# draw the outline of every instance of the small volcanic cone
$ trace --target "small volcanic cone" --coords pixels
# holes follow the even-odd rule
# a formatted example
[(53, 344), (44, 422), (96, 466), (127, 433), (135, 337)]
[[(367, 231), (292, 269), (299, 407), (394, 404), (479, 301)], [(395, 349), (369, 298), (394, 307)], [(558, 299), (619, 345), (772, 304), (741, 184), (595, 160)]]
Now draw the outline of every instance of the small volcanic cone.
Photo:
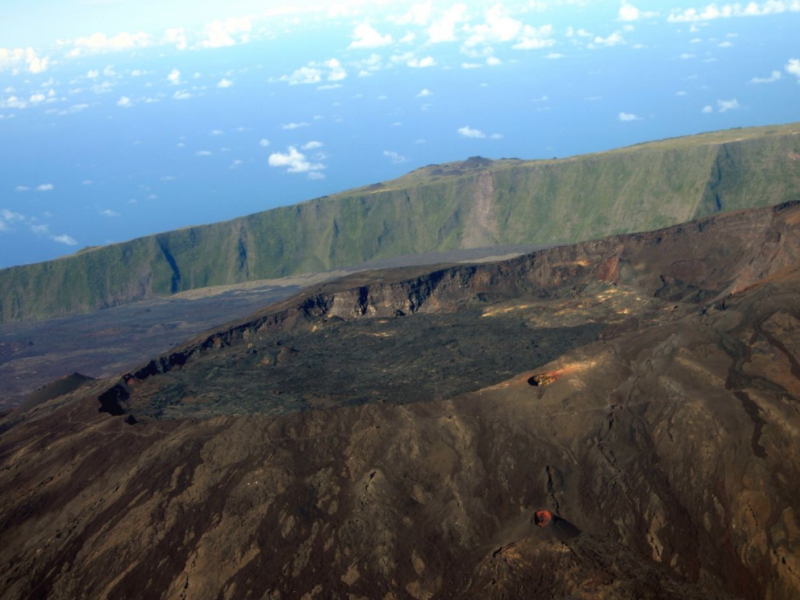
[(541, 387), (552, 384), (556, 381), (557, 377), (557, 372), (547, 372), (549, 373), (536, 374), (529, 378), (528, 381), (529, 385), (537, 387)]
[(596, 365), (597, 361), (584, 361), (582, 362), (577, 362), (564, 366), (563, 368), (543, 373), (535, 374), (528, 379), (529, 385), (537, 387), (547, 386), (553, 383), (563, 375), (574, 373), (582, 372), (592, 368)]
[(549, 535), (553, 535), (558, 539), (564, 540), (574, 538), (581, 534), (581, 530), (572, 523), (546, 509), (536, 510), (530, 522), (540, 528), (549, 530)]
[(548, 510), (540, 510), (535, 512), (533, 519), (534, 524), (542, 528), (549, 526), (553, 521), (553, 517), (552, 513)]

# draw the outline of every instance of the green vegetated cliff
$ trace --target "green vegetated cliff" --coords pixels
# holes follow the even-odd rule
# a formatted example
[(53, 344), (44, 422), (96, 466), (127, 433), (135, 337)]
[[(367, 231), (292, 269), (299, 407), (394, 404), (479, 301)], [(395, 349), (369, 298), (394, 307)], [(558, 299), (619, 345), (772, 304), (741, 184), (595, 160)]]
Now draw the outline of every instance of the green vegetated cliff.
[(0, 270), (0, 322), (42, 318), (97, 309), (156, 295), (165, 295), (191, 289), (323, 271), (379, 258), (505, 244), (568, 243), (622, 233), (660, 228), (716, 212), (768, 205), (800, 198), (800, 123), (788, 125), (732, 130), (642, 144), (618, 150), (558, 160), (535, 161), (470, 159), (463, 162), (423, 167), (399, 179), (211, 225), (191, 227), (88, 250), (58, 260)]

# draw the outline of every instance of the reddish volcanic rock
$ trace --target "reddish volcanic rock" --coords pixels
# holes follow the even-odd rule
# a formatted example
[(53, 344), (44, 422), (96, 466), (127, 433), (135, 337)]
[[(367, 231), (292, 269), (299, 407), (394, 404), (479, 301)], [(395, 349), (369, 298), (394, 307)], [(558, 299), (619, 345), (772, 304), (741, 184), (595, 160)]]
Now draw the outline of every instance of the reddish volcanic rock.
[(547, 510), (540, 510), (535, 512), (534, 519), (534, 523), (539, 527), (543, 528), (549, 526), (553, 520), (553, 516), (551, 512)]

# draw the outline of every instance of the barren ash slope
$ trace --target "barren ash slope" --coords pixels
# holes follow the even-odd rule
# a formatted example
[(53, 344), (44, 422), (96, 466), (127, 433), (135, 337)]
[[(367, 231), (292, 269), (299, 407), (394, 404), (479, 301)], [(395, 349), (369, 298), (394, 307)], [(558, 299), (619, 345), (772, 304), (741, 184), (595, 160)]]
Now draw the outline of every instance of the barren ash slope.
[(220, 223), (186, 228), (83, 251), (62, 259), (0, 270), (0, 323), (89, 312), (138, 300), (204, 288), (318, 272), (399, 256), (510, 244), (548, 245), (579, 242), (611, 235), (661, 228), (719, 212), (771, 205), (800, 198), (800, 123), (722, 131), (659, 141), (616, 150), (557, 160), (475, 159), (421, 168), (401, 178)]
[[(800, 203), (712, 216), (671, 228), (544, 250), (501, 263), (360, 273), (316, 288), (195, 339), (117, 379), (87, 382), (59, 397), (41, 396), (0, 420), (0, 595), (4, 598), (308, 598), (579, 598), (583, 599), (730, 598), (791, 600), (800, 594)], [(535, 516), (546, 509), (554, 516), (548, 523)]]

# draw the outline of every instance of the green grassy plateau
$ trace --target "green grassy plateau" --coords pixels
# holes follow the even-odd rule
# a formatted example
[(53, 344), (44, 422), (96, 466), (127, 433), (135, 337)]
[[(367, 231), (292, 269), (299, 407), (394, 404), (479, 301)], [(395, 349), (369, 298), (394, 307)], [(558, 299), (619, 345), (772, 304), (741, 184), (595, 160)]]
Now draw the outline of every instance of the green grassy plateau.
[(503, 244), (569, 243), (616, 234), (656, 229), (717, 212), (769, 205), (800, 198), (800, 123), (724, 131), (637, 145), (623, 149), (558, 160), (489, 160), (473, 158), (463, 162), (424, 167), (395, 180), (215, 224), (191, 227), (82, 251), (63, 259), (0, 270), (0, 322), (43, 318), (98, 309), (157, 295), (165, 295), (192, 289), (322, 271), (380, 258)]

